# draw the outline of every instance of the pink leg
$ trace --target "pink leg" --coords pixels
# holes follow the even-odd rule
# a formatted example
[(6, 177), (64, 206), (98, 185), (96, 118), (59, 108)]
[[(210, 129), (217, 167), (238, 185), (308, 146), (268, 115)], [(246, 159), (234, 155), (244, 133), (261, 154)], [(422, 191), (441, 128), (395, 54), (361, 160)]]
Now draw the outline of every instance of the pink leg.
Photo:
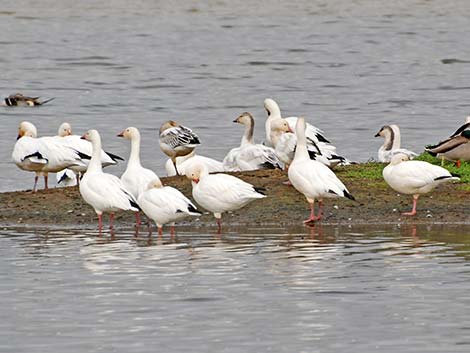
[(102, 216), (100, 213), (98, 216), (98, 224), (99, 232), (101, 233), (103, 226), (102, 220)]
[(171, 225), (170, 228), (170, 234), (172, 237), (175, 236), (175, 229), (174, 225)]
[(320, 220), (322, 218), (323, 214), (323, 201), (321, 198), (319, 201), (319, 213), (317, 219), (318, 220)]
[(160, 237), (163, 236), (162, 226), (161, 228), (161, 226), (157, 226), (158, 228), (158, 234)]
[(314, 200), (311, 204), (310, 202), (310, 207), (311, 211), (309, 219), (305, 220), (304, 223), (308, 223), (317, 221), (317, 220), (321, 219), (321, 213), (319, 216), (315, 216), (314, 211)]
[(139, 227), (141, 223), (140, 214), (140, 213), (138, 210), (136, 213), (135, 211), (136, 223), (136, 227)]
[(416, 210), (417, 206), (417, 202), (419, 195), (414, 195), (413, 198), (413, 204), (412, 211), (410, 212), (401, 213), (403, 214), (401, 215), (412, 216), (416, 215), (417, 211)]
[(45, 190), (49, 189), (48, 188), (48, 176), (47, 172), (44, 176)]
[(113, 229), (114, 213), (110, 213), (110, 223), (109, 228), (112, 229)]
[(37, 185), (39, 177), (37, 174), (34, 179), (35, 180), (33, 188), (33, 192), (34, 194), (37, 190)]
[(218, 229), (217, 233), (220, 234), (221, 234), (221, 228), (222, 230), (221, 225), (221, 221), (218, 217), (216, 220), (218, 228)]

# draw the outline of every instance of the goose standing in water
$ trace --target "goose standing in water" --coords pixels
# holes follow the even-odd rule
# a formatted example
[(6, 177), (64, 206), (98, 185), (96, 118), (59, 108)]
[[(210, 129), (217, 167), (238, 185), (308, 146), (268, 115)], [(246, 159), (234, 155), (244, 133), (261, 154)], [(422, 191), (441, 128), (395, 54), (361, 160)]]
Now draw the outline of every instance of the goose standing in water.
[(176, 157), (187, 155), (193, 151), (196, 146), (200, 144), (199, 137), (188, 128), (170, 120), (162, 124), (159, 131), (159, 145), (163, 152), (170, 157), (177, 173), (177, 175), (180, 175), (177, 168), (176, 161)]
[[(136, 200), (142, 192), (146, 190), (150, 182), (153, 181), (159, 180), (157, 174), (151, 170), (143, 167), (140, 160), (140, 146), (141, 136), (139, 130), (134, 127), (128, 127), (118, 134), (117, 137), (122, 137), (131, 141), (131, 150), (126, 169), (120, 178), (126, 188)], [(140, 226), (140, 218), (138, 210), (136, 213), (136, 225)]]
[[(307, 149), (307, 145), (305, 133), (305, 123), (304, 118), (298, 118), (296, 124), (297, 146), (294, 158), (288, 170), (288, 177), (294, 188), (305, 196), (310, 205), (311, 212), (309, 218), (303, 222), (308, 223), (317, 221), (321, 219), (323, 214), (323, 198), (333, 198), (344, 197), (353, 200), (355, 199), (349, 192), (342, 182), (336, 176), (333, 171), (323, 164), (317, 161), (310, 159)], [(319, 200), (319, 209), (318, 216), (315, 216), (314, 209), (315, 198)]]
[(8, 97), (4, 98), (4, 99), (1, 105), (4, 106), (38, 106), (43, 105), (55, 99), (53, 98), (52, 98), (42, 101), (39, 100), (40, 97), (32, 97), (24, 96), (24, 95), (20, 93), (16, 93), (16, 94), (9, 95)]
[[(90, 142), (83, 139), (78, 135), (73, 135), (71, 125), (65, 121), (59, 126), (58, 135), (61, 139), (62, 143), (69, 147), (78, 153), (80, 160), (74, 165), (69, 168), (76, 174), (76, 182), (79, 183), (81, 175), (86, 171), (92, 155), (92, 145)], [(101, 150), (101, 159), (102, 167), (104, 167), (117, 164), (119, 160), (123, 161), (124, 159), (112, 153)], [(61, 175), (65, 175), (62, 172)]]
[(458, 130), (447, 139), (442, 141), (435, 145), (426, 147), (425, 150), (432, 155), (442, 159), (442, 163), (446, 160), (456, 162), (457, 167), (460, 167), (462, 161), (470, 161), (470, 145), (469, 141), (470, 131), (470, 117), (467, 117), (465, 125), (460, 126)]
[[(181, 175), (185, 175), (186, 169), (190, 167), (193, 163), (199, 163), (204, 164), (207, 168), (209, 173), (221, 172), (225, 171), (223, 163), (214, 159), (207, 157), (195, 154), (195, 151), (192, 152), (184, 156), (176, 157), (176, 164), (178, 171)], [(169, 158), (165, 164), (165, 168), (168, 176), (173, 176), (178, 175), (172, 160)]]
[(282, 169), (280, 161), (273, 148), (254, 143), (253, 135), (254, 131), (254, 117), (248, 112), (243, 112), (238, 118), (234, 120), (234, 123), (238, 123), (245, 126), (245, 131), (241, 141), (240, 147), (234, 148), (228, 153), (223, 162), (226, 171), (242, 171), (262, 169)]
[(408, 154), (398, 153), (392, 157), (390, 164), (385, 167), (383, 171), (383, 176), (388, 185), (395, 190), (400, 193), (413, 195), (413, 204), (412, 211), (403, 213), (403, 215), (412, 216), (416, 215), (417, 200), (420, 194), (424, 194), (430, 192), (437, 186), (442, 183), (459, 179), (458, 177), (454, 177), (444, 168), (422, 161), (410, 161)]
[(398, 153), (402, 153), (408, 155), (410, 159), (418, 155), (416, 153), (406, 149), (400, 148), (401, 144), (401, 137), (400, 130), (398, 125), (385, 125), (375, 134), (375, 138), (380, 136), (385, 139), (384, 144), (379, 148), (378, 153), (378, 158), (379, 162), (385, 163), (389, 163), (394, 155)]
[(24, 121), (20, 123), (18, 136), (12, 154), (12, 159), (19, 168), (28, 171), (35, 172), (35, 180), (32, 192), (36, 192), (38, 180), (41, 174), (44, 178), (45, 189), (48, 189), (48, 173), (55, 173), (79, 163), (80, 159), (78, 153), (64, 145), (61, 140), (56, 137), (43, 137), (37, 138), (37, 129), (32, 123)]
[(158, 178), (151, 181), (148, 185), (146, 190), (141, 193), (138, 198), (138, 203), (144, 213), (156, 223), (159, 235), (163, 234), (162, 229), (164, 224), (171, 222), (170, 234), (174, 236), (174, 222), (189, 216), (200, 216), (201, 214), (190, 200), (175, 188), (168, 186), (163, 186), (160, 180)]
[[(339, 164), (346, 164), (350, 162), (347, 159), (337, 154), (336, 147), (332, 145), (324, 135), (323, 131), (310, 124), (306, 124), (306, 133), (307, 143), (316, 146), (312, 146), (311, 150), (319, 149), (319, 155), (323, 156), (319, 161), (328, 166), (333, 167)], [(265, 125), (266, 137), (266, 146), (275, 147), (271, 138), (271, 124), (276, 120), (282, 118), (279, 106), (273, 99), (267, 98), (263, 103), (268, 115)], [(289, 117), (284, 118), (288, 123), (292, 131), (295, 131), (296, 124), (298, 117)]]
[(204, 165), (196, 163), (186, 170), (186, 177), (192, 181), (192, 195), (197, 203), (207, 210), (213, 213), (216, 219), (218, 227), (218, 233), (221, 233), (221, 218), (223, 212), (238, 210), (254, 200), (266, 197), (259, 189), (248, 183), (240, 179), (230, 175), (224, 174), (209, 174), (206, 167)]
[(100, 233), (103, 227), (102, 216), (103, 212), (110, 212), (110, 229), (113, 228), (114, 213), (121, 210), (125, 211), (129, 210), (135, 212), (139, 212), (139, 207), (135, 199), (127, 189), (119, 178), (111, 174), (103, 173), (101, 161), (101, 139), (97, 130), (90, 130), (81, 137), (92, 143), (92, 156), (86, 172), (83, 177), (79, 186), (80, 193), (85, 202), (91, 205), (98, 216), (99, 229)]

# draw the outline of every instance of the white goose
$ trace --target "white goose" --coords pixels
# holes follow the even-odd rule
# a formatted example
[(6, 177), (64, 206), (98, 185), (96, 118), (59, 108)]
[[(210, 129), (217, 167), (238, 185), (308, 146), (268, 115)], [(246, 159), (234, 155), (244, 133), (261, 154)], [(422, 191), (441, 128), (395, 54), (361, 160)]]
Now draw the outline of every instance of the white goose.
[(193, 151), (196, 146), (200, 144), (199, 137), (188, 128), (170, 120), (162, 124), (160, 128), (159, 143), (160, 147), (164, 153), (170, 157), (177, 173), (179, 175), (176, 164), (176, 157), (187, 155)]
[[(185, 156), (176, 157), (176, 165), (180, 174), (184, 175), (187, 168), (194, 163), (199, 163), (204, 164), (207, 168), (209, 173), (221, 172), (225, 171), (223, 163), (214, 159), (207, 157), (195, 154), (195, 151), (194, 151)], [(172, 160), (169, 158), (165, 164), (165, 168), (168, 176), (176, 176), (177, 172), (174, 165)]]
[[(297, 144), (297, 136), (291, 129), (289, 123), (284, 119), (276, 119), (271, 124), (271, 139), (275, 146), (275, 151), (279, 158), (285, 165), (287, 167), (291, 164), (294, 157)], [(310, 141), (307, 145), (307, 149), (310, 159), (315, 160), (327, 166), (331, 166), (331, 160), (324, 156), (315, 142)]]
[[(91, 158), (92, 150), (92, 145), (90, 142), (83, 139), (78, 135), (73, 135), (72, 128), (70, 124), (64, 121), (59, 127), (58, 132), (58, 136), (62, 138), (62, 143), (71, 148), (77, 152), (80, 158), (79, 162), (69, 168), (77, 174), (77, 183), (80, 179), (79, 176), (86, 171), (88, 165)], [(104, 167), (117, 164), (118, 159), (119, 160), (123, 161), (123, 158), (111, 153), (101, 150), (101, 159), (102, 167)]]
[(206, 167), (204, 165), (196, 163), (186, 170), (186, 177), (192, 181), (192, 194), (196, 202), (204, 208), (213, 213), (216, 219), (218, 227), (219, 234), (221, 230), (221, 218), (223, 212), (238, 210), (254, 200), (266, 197), (265, 195), (259, 192), (261, 190), (256, 188), (252, 185), (240, 179), (230, 175), (224, 174), (209, 174)]
[[(344, 185), (328, 167), (321, 163), (310, 159), (307, 150), (307, 146), (305, 132), (305, 122), (303, 118), (298, 118), (296, 124), (297, 146), (294, 158), (288, 170), (288, 177), (294, 188), (305, 196), (310, 205), (311, 211), (310, 217), (304, 223), (313, 222), (322, 219), (323, 209), (323, 198), (331, 198), (344, 197), (355, 200)], [(319, 214), (315, 217), (314, 210), (314, 205), (315, 199), (319, 199)]]
[[(118, 134), (117, 137), (122, 137), (131, 141), (131, 150), (126, 169), (120, 178), (126, 188), (133, 196), (137, 200), (140, 194), (147, 189), (148, 186), (151, 181), (159, 179), (156, 173), (149, 169), (142, 167), (140, 159), (140, 146), (141, 136), (139, 130), (134, 127), (128, 127)], [(140, 219), (139, 212), (136, 212), (136, 226), (140, 225)]]
[(60, 140), (55, 137), (45, 137), (37, 138), (37, 129), (32, 123), (24, 121), (20, 123), (18, 137), (12, 153), (12, 159), (19, 168), (24, 170), (36, 173), (33, 192), (37, 190), (38, 179), (40, 175), (44, 175), (45, 189), (48, 189), (48, 173), (52, 172), (54, 173), (79, 163), (79, 157), (77, 153), (63, 144)]
[(410, 161), (407, 154), (398, 153), (392, 157), (390, 164), (385, 167), (383, 171), (383, 176), (388, 185), (400, 193), (413, 195), (413, 206), (411, 211), (402, 214), (412, 216), (416, 215), (417, 200), (420, 194), (424, 194), (430, 192), (437, 186), (442, 183), (459, 179), (458, 177), (454, 177), (444, 168), (422, 161)]
[(282, 169), (280, 161), (273, 148), (254, 143), (253, 135), (254, 131), (254, 120), (252, 115), (248, 112), (243, 112), (238, 118), (234, 120), (234, 123), (238, 123), (245, 126), (245, 131), (241, 141), (240, 147), (232, 148), (224, 159), (223, 164), (226, 171), (242, 171), (262, 169)]
[(394, 155), (398, 153), (402, 153), (408, 155), (410, 159), (411, 159), (419, 154), (406, 149), (401, 148), (401, 136), (399, 126), (394, 124), (392, 125), (385, 125), (376, 133), (375, 138), (380, 136), (385, 139), (384, 144), (379, 148), (378, 153), (378, 158), (379, 162), (385, 163), (389, 163)]
[(148, 185), (146, 190), (140, 194), (137, 201), (143, 212), (156, 223), (159, 235), (162, 235), (162, 228), (164, 224), (171, 222), (171, 234), (174, 235), (174, 222), (189, 216), (200, 216), (201, 214), (196, 208), (193, 203), (178, 190), (169, 186), (163, 186), (160, 180), (158, 178), (151, 181)]
[(79, 186), (79, 189), (83, 199), (93, 207), (98, 216), (99, 230), (101, 231), (103, 226), (102, 217), (103, 212), (110, 212), (110, 230), (113, 226), (114, 213), (120, 210), (138, 212), (139, 208), (134, 197), (125, 187), (121, 180), (117, 177), (111, 174), (103, 173), (101, 162), (101, 139), (97, 130), (90, 130), (81, 137), (91, 142), (93, 147), (92, 156), (86, 172), (83, 177)]
[[(338, 155), (336, 151), (336, 147), (332, 145), (324, 135), (323, 131), (310, 124), (306, 124), (306, 136), (308, 144), (316, 144), (312, 148), (312, 150), (319, 150), (322, 157), (319, 161), (328, 166), (333, 167), (340, 163), (345, 164), (350, 162), (343, 157)], [(265, 125), (266, 137), (266, 146), (275, 147), (271, 139), (271, 125), (273, 121), (282, 118), (279, 106), (273, 99), (267, 98), (263, 103), (268, 115)], [(288, 117), (284, 118), (288, 123), (292, 131), (294, 131), (298, 117)]]

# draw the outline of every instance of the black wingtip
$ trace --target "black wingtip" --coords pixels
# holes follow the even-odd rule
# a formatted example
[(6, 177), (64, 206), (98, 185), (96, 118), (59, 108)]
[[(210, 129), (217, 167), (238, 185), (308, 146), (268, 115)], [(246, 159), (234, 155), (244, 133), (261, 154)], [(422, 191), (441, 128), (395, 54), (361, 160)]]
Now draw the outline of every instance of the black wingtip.
[(266, 190), (266, 189), (262, 187), (253, 187), (255, 191), (263, 195), (267, 195), (265, 194)]
[(114, 161), (120, 160), (123, 161), (125, 160), (121, 157), (116, 155), (109, 152), (107, 152), (105, 151), (106, 154)]
[(274, 164), (270, 162), (267, 161), (259, 165), (260, 169), (283, 169), (278, 165), (280, 164)]
[(353, 201), (357, 201), (356, 200), (353, 195), (348, 192), (347, 190), (343, 190), (344, 196), (345, 197)]
[(451, 175), (449, 176), (447, 175), (443, 176), (440, 176), (434, 179), (434, 181), (443, 180), (448, 179), (454, 177)]
[(139, 205), (134, 201), (133, 200), (129, 200), (131, 205), (132, 206), (136, 208), (140, 211), (142, 211)]

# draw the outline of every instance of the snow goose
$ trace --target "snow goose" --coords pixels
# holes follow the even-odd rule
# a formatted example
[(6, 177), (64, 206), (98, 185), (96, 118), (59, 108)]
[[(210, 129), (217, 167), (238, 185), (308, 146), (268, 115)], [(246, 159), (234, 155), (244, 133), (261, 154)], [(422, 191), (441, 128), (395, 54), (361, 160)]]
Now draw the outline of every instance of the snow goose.
[[(92, 150), (92, 145), (90, 142), (83, 139), (78, 135), (73, 135), (72, 128), (70, 124), (65, 122), (59, 126), (58, 131), (58, 136), (62, 138), (62, 143), (76, 151), (80, 157), (80, 161), (70, 168), (78, 175), (77, 182), (80, 180), (79, 176), (86, 171), (88, 165), (91, 158)], [(117, 164), (118, 160), (124, 161), (124, 159), (114, 154), (101, 150), (101, 159), (102, 167), (104, 167)]]
[(385, 163), (389, 163), (394, 155), (398, 153), (402, 153), (408, 155), (410, 159), (411, 159), (419, 154), (406, 149), (400, 148), (401, 144), (401, 136), (399, 126), (394, 124), (392, 125), (386, 125), (382, 126), (380, 130), (375, 134), (375, 138), (380, 136), (384, 138), (384, 144), (379, 148), (378, 153), (378, 158), (379, 162)]
[[(323, 131), (312, 125), (307, 123), (306, 126), (306, 133), (307, 143), (310, 145), (315, 145), (311, 149), (320, 151), (320, 155), (323, 156), (319, 161), (324, 164), (330, 167), (333, 167), (339, 164), (346, 164), (350, 162), (343, 157), (338, 155), (336, 151), (336, 147), (332, 145), (324, 135)], [(273, 121), (282, 118), (279, 106), (273, 99), (268, 98), (263, 102), (268, 115), (265, 125), (266, 135), (266, 145), (273, 147), (274, 145), (271, 139), (271, 125)], [(296, 124), (298, 117), (288, 117), (284, 118), (288, 123), (292, 131), (295, 131)]]
[[(181, 175), (185, 175), (186, 168), (188, 168), (191, 164), (196, 163), (200, 163), (204, 164), (207, 168), (209, 173), (221, 172), (225, 171), (223, 163), (214, 159), (207, 157), (195, 154), (195, 150), (187, 155), (184, 156), (176, 157), (176, 164), (178, 171)], [(165, 165), (167, 176), (173, 176), (178, 175), (174, 165), (172, 160), (168, 159)]]
[(213, 213), (216, 219), (218, 227), (219, 234), (221, 230), (221, 218), (223, 212), (238, 210), (246, 205), (250, 202), (256, 199), (264, 198), (266, 196), (260, 192), (261, 189), (256, 188), (252, 185), (240, 179), (230, 175), (224, 174), (209, 174), (206, 167), (199, 163), (193, 163), (190, 168), (186, 169), (186, 177), (192, 181), (192, 195), (197, 203), (207, 210)]
[[(117, 137), (122, 137), (131, 141), (131, 150), (126, 169), (121, 177), (121, 181), (129, 192), (137, 199), (142, 192), (147, 189), (150, 181), (159, 179), (156, 173), (149, 169), (142, 167), (140, 159), (140, 146), (141, 136), (139, 130), (134, 127), (128, 127), (118, 134)], [(140, 221), (139, 212), (136, 212), (136, 226), (140, 225)]]
[(459, 177), (453, 177), (446, 169), (429, 163), (424, 161), (410, 161), (408, 154), (398, 153), (392, 157), (390, 164), (385, 167), (383, 171), (383, 177), (387, 184), (396, 191), (400, 193), (413, 195), (413, 206), (411, 211), (402, 214), (412, 216), (416, 214), (416, 208), (419, 195), (430, 192), (439, 184), (454, 180), (459, 180)]
[(55, 137), (45, 137), (37, 138), (37, 129), (32, 123), (24, 121), (20, 123), (18, 137), (12, 153), (12, 159), (19, 168), (24, 170), (36, 173), (33, 192), (37, 190), (38, 179), (40, 175), (44, 175), (45, 189), (48, 189), (48, 173), (52, 172), (56, 172), (72, 166), (79, 162), (79, 157), (77, 153), (63, 144), (60, 140)]
[(160, 179), (156, 178), (149, 183), (146, 190), (141, 193), (140, 194), (137, 201), (143, 212), (156, 223), (159, 235), (162, 235), (162, 228), (164, 224), (171, 222), (171, 234), (174, 235), (174, 222), (189, 216), (200, 216), (201, 214), (196, 208), (192, 202), (177, 189), (169, 186), (163, 186)]
[(99, 230), (101, 231), (103, 226), (102, 219), (103, 212), (110, 212), (110, 230), (113, 226), (114, 212), (121, 210), (130, 210), (134, 212), (139, 211), (139, 207), (131, 193), (127, 190), (121, 180), (117, 177), (111, 174), (103, 173), (101, 162), (101, 139), (97, 130), (90, 130), (81, 137), (92, 143), (92, 156), (86, 172), (81, 181), (79, 187), (80, 193), (85, 201), (93, 207), (98, 216)]
[(159, 145), (163, 152), (170, 157), (175, 167), (177, 174), (179, 175), (176, 165), (176, 157), (180, 156), (184, 156), (192, 152), (196, 146), (200, 144), (199, 137), (188, 128), (170, 120), (162, 124), (159, 131)]
[[(308, 153), (305, 132), (305, 120), (299, 117), (296, 124), (297, 146), (294, 158), (288, 170), (288, 177), (294, 188), (305, 196), (310, 205), (311, 212), (310, 216), (304, 223), (314, 222), (321, 219), (323, 211), (323, 198), (330, 198), (345, 197), (354, 201), (354, 198), (344, 185), (328, 167), (317, 161), (311, 160)], [(317, 217), (314, 213), (314, 205), (315, 199), (319, 199), (319, 212)]]
[(244, 112), (232, 122), (245, 125), (245, 131), (241, 141), (240, 147), (235, 148), (229, 151), (223, 162), (226, 171), (242, 171), (262, 169), (282, 169), (280, 161), (274, 149), (260, 144), (255, 144), (253, 136), (254, 130), (254, 117), (248, 112)]
[(446, 140), (442, 141), (435, 145), (426, 147), (425, 150), (432, 155), (442, 159), (442, 163), (445, 160), (455, 161), (458, 167), (460, 167), (462, 161), (470, 161), (470, 145), (469, 141), (470, 135), (470, 121), (463, 125), (453, 134)]
[(53, 98), (52, 98), (42, 101), (39, 100), (40, 97), (32, 97), (24, 96), (24, 95), (20, 93), (16, 93), (16, 94), (9, 95), (8, 97), (4, 98), (4, 99), (1, 105), (6, 106), (38, 106), (43, 105), (55, 99)]
[[(271, 123), (271, 139), (275, 146), (275, 151), (281, 161), (285, 164), (286, 168), (291, 164), (294, 157), (297, 143), (297, 136), (291, 129), (289, 123), (284, 119), (277, 119)], [(310, 159), (315, 160), (327, 166), (336, 165), (333, 161), (334, 157), (331, 156), (328, 158), (323, 154), (316, 143), (310, 140), (307, 145), (307, 149)]]

